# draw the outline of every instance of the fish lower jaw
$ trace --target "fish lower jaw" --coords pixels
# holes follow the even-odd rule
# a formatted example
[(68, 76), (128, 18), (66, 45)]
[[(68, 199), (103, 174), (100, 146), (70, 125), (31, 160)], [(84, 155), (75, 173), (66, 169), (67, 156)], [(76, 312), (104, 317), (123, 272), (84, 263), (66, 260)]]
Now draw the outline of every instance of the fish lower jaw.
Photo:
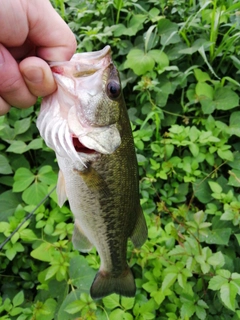
[(80, 142), (77, 136), (73, 135), (72, 138), (73, 145), (77, 153), (82, 154), (80, 155), (85, 154), (98, 154), (98, 152), (96, 150), (87, 148), (87, 147)]

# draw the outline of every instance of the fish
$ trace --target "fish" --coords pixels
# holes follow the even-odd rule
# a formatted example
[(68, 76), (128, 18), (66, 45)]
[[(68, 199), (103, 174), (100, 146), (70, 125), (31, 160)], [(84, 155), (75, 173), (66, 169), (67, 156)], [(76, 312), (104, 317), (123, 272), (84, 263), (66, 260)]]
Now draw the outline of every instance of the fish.
[(70, 61), (51, 63), (50, 66), (58, 87), (56, 92), (43, 99), (37, 121), (37, 127), (47, 146), (55, 151), (59, 169), (57, 188), (58, 203), (61, 207), (67, 199), (74, 218), (74, 227), (72, 239), (74, 248), (82, 252), (89, 252), (94, 245), (100, 257), (100, 267), (94, 279), (90, 289), (90, 294), (93, 299), (99, 299), (114, 293), (128, 297), (135, 297), (136, 287), (133, 274), (127, 262), (127, 246), (129, 237), (134, 246), (138, 248), (144, 244), (148, 235), (147, 227), (143, 212), (140, 204), (138, 168), (132, 132), (127, 110), (124, 99), (118, 70), (113, 63), (110, 46), (106, 46), (100, 51), (78, 53), (74, 54)]

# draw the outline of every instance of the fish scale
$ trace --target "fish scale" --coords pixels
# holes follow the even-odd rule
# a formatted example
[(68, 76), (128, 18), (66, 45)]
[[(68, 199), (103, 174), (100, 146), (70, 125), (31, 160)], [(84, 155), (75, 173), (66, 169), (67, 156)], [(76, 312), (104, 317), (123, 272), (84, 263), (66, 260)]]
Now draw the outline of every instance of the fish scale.
[[(68, 199), (75, 221), (72, 241), (75, 248), (83, 252), (87, 252), (95, 245), (101, 260), (101, 265), (90, 289), (91, 298), (98, 299), (113, 293), (130, 297), (135, 295), (136, 288), (132, 272), (126, 261), (128, 237), (132, 240), (134, 246), (139, 247), (144, 243), (147, 237), (147, 228), (140, 204), (139, 195), (138, 168), (131, 128), (118, 74), (116, 67), (113, 65), (109, 45), (100, 51), (88, 53), (75, 54), (70, 62), (52, 63), (52, 69), (59, 89), (51, 96), (43, 99), (37, 125), (47, 145), (55, 151), (60, 170), (57, 189), (58, 198), (60, 207)], [(65, 123), (60, 130), (56, 130), (51, 114), (58, 118), (58, 123)]]

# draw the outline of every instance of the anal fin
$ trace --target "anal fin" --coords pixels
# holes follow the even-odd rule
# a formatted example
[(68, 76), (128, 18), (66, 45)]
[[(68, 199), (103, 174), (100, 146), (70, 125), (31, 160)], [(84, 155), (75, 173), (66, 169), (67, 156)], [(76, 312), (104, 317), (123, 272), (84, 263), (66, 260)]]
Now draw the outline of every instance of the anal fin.
[(74, 248), (82, 252), (88, 252), (92, 249), (93, 245), (92, 244), (86, 236), (77, 221), (75, 221), (73, 235), (72, 240)]
[(134, 246), (138, 248), (142, 246), (147, 239), (148, 235), (148, 232), (146, 222), (143, 214), (142, 209), (139, 204), (139, 207), (137, 213), (137, 218), (135, 226), (133, 231), (130, 237), (132, 242), (133, 242)]

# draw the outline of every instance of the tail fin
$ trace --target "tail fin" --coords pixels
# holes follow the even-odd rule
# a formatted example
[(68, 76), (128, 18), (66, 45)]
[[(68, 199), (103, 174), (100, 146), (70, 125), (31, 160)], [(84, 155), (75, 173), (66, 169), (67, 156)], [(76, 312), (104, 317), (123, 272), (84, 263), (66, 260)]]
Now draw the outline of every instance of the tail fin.
[(90, 290), (91, 297), (94, 299), (99, 299), (104, 297), (113, 293), (115, 293), (128, 297), (133, 297), (135, 296), (136, 288), (134, 278), (131, 270), (128, 268), (128, 269), (118, 277), (113, 277), (111, 273), (107, 273), (102, 271), (99, 271), (96, 275)]

